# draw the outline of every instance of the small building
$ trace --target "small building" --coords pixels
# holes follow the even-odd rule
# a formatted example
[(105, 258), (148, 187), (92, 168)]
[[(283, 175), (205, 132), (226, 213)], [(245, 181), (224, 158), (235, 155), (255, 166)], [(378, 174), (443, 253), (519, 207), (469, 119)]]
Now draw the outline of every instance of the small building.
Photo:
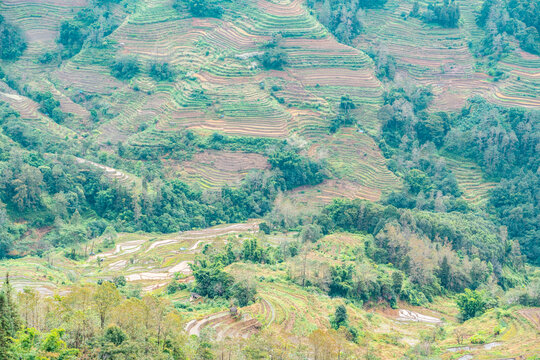
[(190, 297), (190, 302), (193, 302), (202, 300), (202, 296), (194, 292), (191, 292)]

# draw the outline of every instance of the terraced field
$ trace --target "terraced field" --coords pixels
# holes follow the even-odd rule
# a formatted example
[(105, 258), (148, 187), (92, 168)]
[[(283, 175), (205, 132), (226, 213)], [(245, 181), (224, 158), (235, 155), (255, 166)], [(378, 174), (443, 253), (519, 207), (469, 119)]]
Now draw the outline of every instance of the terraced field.
[[(135, 145), (152, 147), (159, 140), (160, 132), (174, 132), (185, 128), (246, 136), (285, 138), (294, 135), (306, 139), (310, 143), (319, 143), (328, 137), (328, 126), (342, 95), (346, 93), (358, 104), (359, 125), (370, 135), (375, 135), (379, 127), (375, 114), (381, 104), (382, 86), (375, 76), (371, 59), (360, 50), (338, 43), (315, 18), (301, 0), (279, 1), (250, 0), (240, 3), (227, 3), (224, 19), (192, 18), (186, 10), (176, 11), (168, 0), (148, 0), (124, 7), (112, 7), (113, 15), (119, 26), (107, 39), (102, 47), (85, 47), (80, 53), (56, 66), (39, 64), (35, 57), (55, 47), (60, 21), (72, 17), (85, 3), (60, 0), (37, 1), (19, 6), (16, 0), (2, 2), (2, 13), (24, 31), (29, 43), (29, 50), (21, 60), (5, 65), (9, 72), (24, 74), (18, 81), (35, 89), (49, 89), (55, 98), (60, 101), (62, 110), (72, 114), (72, 120), (60, 128), (47, 120), (47, 126), (80, 133), (93, 126), (89, 123), (89, 112), (92, 107), (106, 108), (110, 116), (99, 121), (98, 128), (87, 134), (104, 147), (122, 141)], [(381, 193), (396, 186), (397, 181), (386, 169), (379, 152), (368, 137), (350, 141), (348, 135), (343, 139), (344, 145), (334, 150), (331, 156), (338, 178), (329, 183), (338, 188), (325, 190), (327, 199), (333, 195), (378, 199)], [(213, 188), (238, 182), (249, 170), (267, 167), (262, 158), (240, 164), (229, 153), (201, 155), (177, 168), (184, 180), (204, 188)], [(256, 58), (264, 50), (260, 47), (279, 32), (283, 34), (280, 45), (288, 55), (288, 63), (284, 70), (264, 70)], [(140, 61), (142, 72), (131, 81), (120, 81), (111, 76), (108, 64), (115, 56), (136, 55)], [(8, 102), (26, 118), (44, 120), (36, 104), (5, 86), (0, 98)], [(182, 71), (175, 82), (155, 82), (147, 73), (148, 62), (156, 60), (168, 62)], [(144, 139), (137, 135), (141, 126), (155, 126), (155, 133)], [(338, 159), (341, 155), (356, 162), (353, 169), (345, 169)], [(30, 22), (27, 13), (37, 14)], [(358, 151), (368, 155), (355, 156)], [(334, 135), (330, 141), (338, 141)]]
[(463, 198), (470, 202), (477, 205), (484, 205), (488, 198), (490, 189), (496, 186), (496, 183), (490, 182), (483, 179), (482, 171), (478, 165), (463, 160), (447, 159), (447, 163), (455, 176), (461, 189), (464, 193)]
[(191, 160), (183, 162), (179, 164), (172, 164), (172, 169), (178, 169), (183, 179), (187, 182), (193, 184), (197, 184), (201, 189), (212, 188), (219, 188), (226, 185), (233, 186), (237, 185), (245, 176), (250, 170), (270, 168), (266, 158), (262, 155), (251, 153), (216, 151), (207, 151), (205, 152), (196, 154)]
[[(379, 48), (396, 58), (398, 65), (398, 83), (410, 79), (424, 85), (431, 85), (436, 96), (432, 108), (443, 110), (456, 110), (463, 106), (466, 99), (474, 95), (481, 95), (496, 103), (528, 107), (538, 107), (537, 94), (539, 85), (537, 77), (528, 72), (518, 80), (519, 69), (524, 63), (533, 68), (538, 69), (538, 57), (530, 54), (519, 52), (505, 59), (503, 68), (511, 74), (511, 78), (496, 82), (489, 76), (476, 70), (476, 61), (469, 49), (469, 43), (482, 37), (483, 31), (475, 23), (475, 16), (481, 4), (480, 0), (472, 1), (456, 0), (460, 7), (461, 18), (459, 28), (455, 29), (447, 29), (425, 24), (419, 19), (408, 17), (414, 1), (389, 0), (384, 9), (368, 10), (366, 18), (366, 32), (359, 37), (358, 47), (362, 49)], [(428, 1), (420, 1), (421, 10), (426, 8)]]
[(96, 281), (100, 279), (110, 279), (119, 275), (124, 275), (129, 283), (141, 286), (143, 290), (150, 291), (163, 287), (178, 273), (188, 277), (191, 272), (189, 265), (205, 244), (211, 243), (219, 247), (226, 243), (231, 235), (233, 238), (241, 234), (252, 233), (258, 229), (257, 221), (243, 224), (235, 224), (223, 225), (203, 230), (189, 231), (177, 234), (162, 235), (146, 234), (120, 234), (113, 249), (97, 252), (100, 248), (98, 243), (87, 244), (77, 251), (91, 255), (87, 261), (73, 261), (66, 258), (60, 253), (54, 253), (45, 258), (28, 258), (4, 261), (0, 263), (0, 269), (1, 273), (9, 271), (12, 275), (12, 284), (17, 288), (31, 287), (48, 296), (64, 290), (66, 285), (79, 281)]
[(379, 200), (383, 193), (398, 189), (402, 186), (400, 179), (386, 168), (386, 162), (374, 140), (362, 131), (351, 128), (344, 128), (337, 134), (330, 138), (327, 143), (314, 145), (309, 151), (312, 156), (325, 159), (333, 172), (335, 179), (326, 181), (318, 186), (295, 189), (292, 196), (295, 200), (301, 203), (311, 203), (315, 200), (321, 203), (331, 202), (335, 197), (360, 198), (375, 201)]

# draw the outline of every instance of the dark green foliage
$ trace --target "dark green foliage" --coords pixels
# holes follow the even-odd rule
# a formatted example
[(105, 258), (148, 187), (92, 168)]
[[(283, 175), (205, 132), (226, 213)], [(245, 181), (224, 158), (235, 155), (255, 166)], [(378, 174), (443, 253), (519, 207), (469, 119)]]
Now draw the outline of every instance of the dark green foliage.
[(349, 0), (327, 1), (315, 1), (308, 1), (308, 5), (316, 10), (319, 21), (341, 42), (348, 44), (361, 33), (363, 26), (361, 21), (362, 9), (382, 7), (388, 0), (365, 0), (355, 1)]
[(279, 48), (270, 48), (266, 49), (261, 57), (261, 62), (265, 69), (269, 69), (282, 70), (287, 63), (288, 59), (287, 53), (283, 49)]
[(343, 305), (338, 305), (335, 310), (334, 316), (331, 320), (331, 324), (333, 328), (337, 330), (338, 329), (343, 326), (347, 327), (348, 323), (348, 316), (346, 307)]
[[(63, 21), (60, 26), (58, 42), (62, 47), (59, 52), (62, 58), (67, 59), (77, 54), (82, 50), (83, 46), (100, 46), (104, 38), (113, 32), (119, 25), (109, 10), (101, 9), (99, 7), (117, 2), (116, 0), (101, 0), (96, 3), (97, 7), (91, 7), (83, 8), (77, 13), (73, 19)], [(46, 63), (51, 61), (52, 57), (46, 53), (39, 61)]]
[(138, 59), (134, 56), (126, 56), (115, 59), (111, 65), (111, 74), (115, 77), (121, 80), (127, 80), (132, 78), (137, 75), (140, 69), (139, 63)]
[(477, 46), (476, 52), (482, 56), (491, 55), (497, 59), (502, 55), (510, 51), (509, 37), (515, 37), (520, 43), (522, 49), (536, 54), (540, 54), (540, 2), (536, 0), (485, 0), (477, 19), (477, 24), (486, 30), (485, 36)]
[(14, 60), (20, 57), (26, 48), (27, 46), (26, 42), (20, 29), (16, 27), (4, 19), (3, 15), (0, 15), (0, 59), (7, 60)]
[(353, 125), (356, 121), (352, 115), (352, 111), (357, 108), (355, 104), (352, 100), (349, 95), (342, 95), (338, 108), (338, 113), (337, 117), (333, 119), (330, 128), (330, 133), (335, 133), (340, 127)]
[(187, 6), (191, 14), (196, 17), (208, 17), (221, 18), (224, 11), (223, 7), (219, 3), (219, 1), (213, 0), (175, 0), (174, 7), (178, 9), (182, 9), (182, 6)]
[(278, 169), (282, 174), (284, 181), (284, 189), (288, 190), (305, 185), (315, 185), (321, 183), (326, 176), (323, 172), (323, 166), (319, 163), (300, 155), (291, 149), (284, 148), (271, 154), (268, 160), (273, 169)]
[(0, 360), (11, 360), (12, 358), (9, 351), (12, 338), (15, 337), (16, 333), (21, 327), (21, 322), (16, 307), (13, 296), (13, 290), (9, 282), (9, 275), (6, 275), (4, 283), (0, 292)]
[(450, 266), (448, 262), (448, 257), (444, 256), (440, 265), (439, 272), (438, 270), (438, 275), (440, 280), (441, 286), (446, 289), (449, 287), (450, 283)]
[(431, 182), (428, 176), (422, 171), (417, 169), (413, 169), (407, 173), (406, 178), (405, 176), (405, 181), (408, 187), (408, 190), (411, 194), (416, 195), (420, 192), (426, 193), (431, 190)]
[(353, 288), (353, 281), (354, 267), (351, 265), (343, 266), (337, 265), (332, 267), (330, 272), (331, 278), (331, 282), (329, 286), (329, 295), (334, 296), (347, 297), (351, 292)]
[(51, 92), (34, 92), (29, 94), (31, 98), (40, 104), (39, 111), (48, 116), (57, 123), (62, 124), (68, 116), (61, 110), (60, 106), (60, 102), (54, 98)]
[(266, 234), (270, 234), (271, 233), (271, 229), (270, 225), (266, 222), (263, 222), (259, 224), (259, 230)]
[(444, 0), (442, 4), (429, 4), (427, 10), (423, 15), (424, 21), (437, 24), (443, 27), (449, 28), (453, 28), (458, 26), (460, 15), (459, 6), (455, 0)]
[(230, 295), (231, 285), (233, 284), (233, 280), (230, 275), (223, 271), (223, 267), (222, 263), (210, 261), (206, 259), (199, 259), (198, 261), (190, 265), (193, 272), (193, 275), (196, 281), (196, 286), (195, 290), (198, 294), (212, 298), (219, 297), (224, 297), (228, 298)]
[(458, 295), (456, 301), (458, 306), (460, 310), (460, 315), (463, 321), (465, 321), (474, 317), (479, 316), (485, 312), (487, 303), (484, 293), (480, 291), (465, 289), (464, 293)]
[(70, 57), (76, 54), (81, 50), (85, 40), (86, 36), (84, 31), (81, 25), (76, 22), (68, 21), (64, 21), (61, 23), (58, 42), (64, 46), (65, 51), (64, 58)]
[(122, 344), (127, 338), (127, 336), (122, 329), (117, 326), (111, 326), (106, 329), (104, 337), (104, 340), (112, 343), (116, 346), (118, 346)]
[(392, 290), (398, 297), (401, 292), (403, 287), (404, 278), (403, 274), (399, 271), (394, 271), (391, 276), (392, 280)]
[(337, 230), (366, 232), (375, 236), (387, 225), (403, 216), (412, 217), (410, 231), (426, 236), (433, 241), (444, 239), (453, 245), (453, 248), (467, 252), (474, 256), (479, 254), (482, 260), (502, 262), (506, 261), (504, 250), (500, 240), (497, 236), (498, 229), (496, 225), (478, 215), (472, 214), (448, 213), (438, 213), (423, 211), (410, 211), (404, 210), (398, 211), (394, 206), (385, 206), (357, 200), (335, 200), (332, 204), (325, 207), (318, 221), (326, 233), (332, 232)]
[(150, 66), (149, 73), (152, 78), (157, 81), (172, 81), (177, 77), (177, 73), (173, 67), (171, 67), (169, 63), (165, 62), (153, 62)]
[(10, 221), (4, 208), (0, 208), (0, 259), (7, 257), (8, 253), (11, 251), (15, 237), (13, 233), (12, 226)]
[(252, 285), (249, 281), (240, 281), (234, 283), (231, 288), (231, 295), (237, 302), (238, 306), (242, 307), (247, 306), (255, 301), (255, 297), (257, 293), (256, 287)]
[(523, 251), (533, 263), (540, 264), (539, 224), (537, 220), (540, 213), (540, 206), (534, 192), (540, 184), (540, 179), (537, 170), (540, 165), (537, 150), (540, 145), (540, 112), (500, 107), (488, 103), (482, 99), (470, 99), (469, 105), (454, 121), (453, 128), (445, 138), (445, 147), (446, 151), (468, 158), (478, 163), (486, 174), (501, 181), (491, 193), (490, 200), (491, 210), (508, 229), (508, 233), (511, 237), (519, 239)]

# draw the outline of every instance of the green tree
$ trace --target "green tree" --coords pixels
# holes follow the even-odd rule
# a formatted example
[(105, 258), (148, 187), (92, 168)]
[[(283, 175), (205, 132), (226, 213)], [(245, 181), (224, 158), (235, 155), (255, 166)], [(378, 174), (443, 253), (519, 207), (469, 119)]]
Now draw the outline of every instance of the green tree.
[(121, 296), (119, 292), (114, 283), (108, 281), (104, 281), (101, 285), (98, 285), (95, 293), (93, 298), (94, 304), (98, 313), (100, 320), (100, 325), (103, 330), (107, 318), (111, 310), (121, 301)]
[(190, 265), (197, 285), (196, 285), (195, 289), (200, 295), (212, 298), (220, 296), (229, 297), (230, 287), (233, 281), (232, 277), (230, 275), (223, 271), (223, 265), (219, 262), (214, 262), (204, 259), (200, 259), (195, 263)]
[(319, 240), (323, 235), (321, 226), (317, 224), (309, 224), (304, 226), (303, 225), (301, 232), (300, 231), (300, 236), (303, 242), (315, 242)]
[(13, 337), (15, 337), (16, 333), (21, 327), (21, 320), (20, 320), (13, 296), (13, 290), (9, 281), (9, 276), (7, 274), (2, 288), (0, 291), (0, 360), (11, 360), (12, 358), (9, 353), (9, 351)]
[(422, 171), (417, 169), (413, 169), (409, 171), (405, 177), (405, 181), (408, 187), (409, 192), (416, 195), (420, 192), (424, 192), (425, 193), (431, 191), (431, 182), (428, 176)]
[(487, 302), (483, 292), (475, 290), (465, 289), (465, 292), (457, 296), (457, 304), (460, 310), (460, 315), (463, 321), (467, 320), (480, 315), (484, 313), (486, 309)]
[(394, 271), (391, 276), (392, 280), (392, 289), (395, 295), (398, 296), (400, 295), (403, 285), (403, 281), (404, 279), (403, 274), (399, 271)]
[(438, 274), (440, 279), (441, 285), (444, 289), (448, 289), (448, 288), (450, 284), (450, 266), (448, 261), (448, 257), (445, 255), (442, 260), (440, 265)]
[(346, 327), (348, 323), (348, 316), (346, 307), (342, 304), (336, 307), (334, 315), (332, 319), (331, 320), (332, 327), (337, 330), (338, 329), (342, 326)]

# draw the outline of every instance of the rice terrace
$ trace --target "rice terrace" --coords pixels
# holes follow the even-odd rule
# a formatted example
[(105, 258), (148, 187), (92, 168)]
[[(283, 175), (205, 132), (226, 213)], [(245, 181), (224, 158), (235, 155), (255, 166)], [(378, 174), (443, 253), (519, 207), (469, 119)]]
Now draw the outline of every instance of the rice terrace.
[(289, 359), (293, 360), (398, 359), (469, 360), (540, 359), (540, 0), (0, 0), (0, 360), (222, 360)]

